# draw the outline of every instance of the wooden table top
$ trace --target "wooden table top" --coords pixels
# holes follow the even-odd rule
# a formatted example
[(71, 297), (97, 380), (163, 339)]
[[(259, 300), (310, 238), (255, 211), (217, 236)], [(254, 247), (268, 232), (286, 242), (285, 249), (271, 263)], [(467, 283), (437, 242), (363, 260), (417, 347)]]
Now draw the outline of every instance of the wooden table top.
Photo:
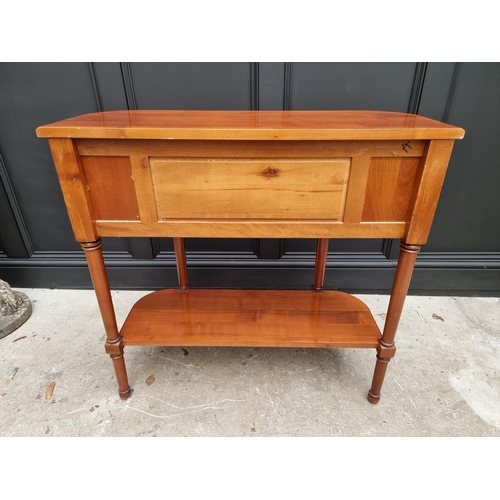
[(463, 129), (417, 115), (383, 111), (196, 111), (174, 110), (137, 110), (133, 111), (115, 111), (87, 114), (39, 127), (36, 132), (38, 137), (120, 139), (179, 139), (234, 140), (370, 140), (451, 139), (461, 139), (465, 133)]

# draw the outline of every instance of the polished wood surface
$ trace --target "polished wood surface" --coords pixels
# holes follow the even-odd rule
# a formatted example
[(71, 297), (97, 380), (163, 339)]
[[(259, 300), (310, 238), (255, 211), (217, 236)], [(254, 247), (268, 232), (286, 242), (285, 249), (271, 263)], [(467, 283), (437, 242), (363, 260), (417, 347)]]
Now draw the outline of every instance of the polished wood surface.
[(362, 222), (406, 222), (408, 210), (414, 187), (415, 178), (419, 162), (419, 158), (393, 158), (377, 157), (371, 159), (369, 170), (362, 215)]
[[(90, 241), (98, 237), (116, 236), (141, 237), (368, 238), (401, 238), (405, 235), (417, 244), (425, 241), (436, 206), (442, 180), (453, 141), (352, 141), (222, 141), (94, 140), (50, 139), (68, 209), (78, 241)], [(408, 230), (411, 224), (421, 226), (415, 238)], [(68, 151), (61, 157), (61, 149)]]
[(214, 346), (301, 347), (377, 347), (380, 336), (380, 332), (367, 306), (360, 300), (346, 293), (331, 291), (316, 293), (304, 290), (234, 290), (192, 289), (185, 294), (176, 290), (162, 290), (143, 297), (133, 307), (121, 330), (124, 345)]
[(359, 224), (362, 219), (362, 215), (367, 195), (367, 185), (372, 157), (368, 156), (353, 156), (351, 160), (351, 164), (345, 210), (343, 220), (344, 224)]
[(174, 249), (175, 253), (179, 287), (177, 288), (181, 291), (187, 291), (190, 287), (188, 280), (188, 275), (186, 257), (184, 238), (173, 238)]
[[(126, 220), (135, 221), (140, 220), (138, 205), (130, 160), (128, 157), (113, 156), (107, 157), (91, 156), (93, 157), (82, 156), (82, 161), (94, 214), (95, 220)], [(115, 193), (121, 193), (117, 197)]]
[(407, 142), (395, 140), (343, 140), (337, 141), (319, 140), (309, 141), (303, 140), (291, 141), (261, 140), (257, 141), (239, 140), (188, 140), (159, 140), (149, 139), (145, 140), (129, 139), (125, 140), (115, 139), (75, 139), (80, 156), (110, 156), (114, 155), (129, 156), (136, 154), (144, 156), (175, 158), (231, 158), (248, 159), (275, 158), (280, 159), (293, 158), (325, 158), (338, 157), (343, 158), (360, 157), (421, 157), (427, 144), (424, 140), (411, 141), (411, 149), (401, 147)]
[(428, 236), (432, 223), (444, 180), (454, 144), (454, 141), (448, 140), (441, 141), (430, 141), (419, 164), (409, 212), (408, 224), (405, 230), (404, 240), (411, 244), (417, 244), (421, 245), (427, 242)]
[(342, 220), (350, 163), (348, 159), (324, 160), (277, 160), (267, 161), (215, 160), (209, 161), (201, 160), (151, 159), (151, 171), (159, 221), (182, 219), (235, 219), (252, 220), (273, 219), (277, 220), (302, 219)]
[(131, 394), (131, 389), (129, 385), (127, 373), (123, 355), (123, 345), (122, 338), (118, 331), (115, 313), (110, 291), (107, 275), (102, 253), (101, 240), (85, 243), (80, 244), (85, 253), (98, 303), (106, 334), (105, 350), (110, 356), (113, 362), (119, 388), (119, 395), (121, 399), (128, 399)]
[(329, 239), (325, 238), (320, 238), (317, 242), (315, 265), (314, 280), (311, 289), (316, 292), (321, 292), (324, 288), (324, 279), (326, 267)]
[(383, 335), (379, 342), (377, 349), (377, 359), (371, 387), (368, 396), (368, 400), (375, 405), (380, 399), (381, 389), (389, 361), (395, 354), (395, 347), (394, 342), (397, 329), (410, 283), (417, 255), (420, 249), (420, 245), (409, 245), (403, 242), (400, 244), (400, 253), (387, 314), (383, 331)]
[(89, 190), (87, 188), (87, 182), (81, 158), (74, 142), (67, 139), (48, 139), (57, 173), (70, 219), (75, 238), (78, 242), (88, 242), (95, 241), (98, 237), (95, 224), (95, 217)]
[(347, 224), (340, 222), (327, 222), (308, 220), (306, 225), (302, 220), (286, 221), (265, 221), (217, 220), (192, 219), (188, 220), (149, 223), (120, 221), (96, 221), (97, 234), (101, 236), (126, 237), (195, 237), (268, 238), (401, 238), (405, 232), (406, 224), (402, 222)]
[[(368, 401), (378, 403), (387, 366), (396, 351), (394, 340), (418, 251), (427, 240), (455, 139), (462, 138), (464, 130), (418, 116), (401, 113), (359, 111), (248, 112), (196, 111), (123, 111), (86, 115), (38, 128), (39, 137), (48, 137), (75, 237), (85, 250), (107, 336), (105, 347), (114, 363), (121, 398), (131, 395), (123, 355), (123, 345), (335, 347), (361, 347), (377, 349), (377, 359)], [(194, 290), (189, 287), (184, 237), (314, 238), (318, 240), (312, 291), (247, 290)], [(329, 238), (402, 238), (401, 252), (382, 336), (369, 310), (360, 300), (342, 292), (323, 291)], [(118, 333), (99, 237), (173, 237), (179, 282), (179, 289), (158, 291), (141, 299), (132, 309), (122, 329)]]
[(115, 111), (90, 114), (68, 119), (38, 128), (37, 133), (39, 137), (146, 139), (219, 139), (230, 140), (235, 139), (258, 140), (333, 140), (400, 139), (404, 140), (421, 139), (461, 139), (465, 133), (462, 129), (417, 115), (383, 111), (205, 111), (163, 110), (140, 110), (138, 111)]
[(268, 238), (402, 238), (407, 224), (403, 222), (348, 224), (338, 222), (327, 222), (308, 220), (306, 225), (302, 220), (286, 221), (269, 221), (213, 220), (194, 219), (188, 220), (162, 222), (144, 223), (121, 221), (96, 221), (97, 234), (101, 236), (126, 237), (195, 237)]

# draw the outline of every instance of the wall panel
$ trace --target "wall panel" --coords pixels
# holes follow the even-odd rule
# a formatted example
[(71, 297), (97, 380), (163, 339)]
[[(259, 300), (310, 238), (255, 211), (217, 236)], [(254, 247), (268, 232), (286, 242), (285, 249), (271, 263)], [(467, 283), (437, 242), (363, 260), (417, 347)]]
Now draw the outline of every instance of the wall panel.
[[(80, 114), (123, 109), (374, 109), (415, 112), (465, 128), (465, 139), (456, 143), (429, 240), (419, 257), (410, 291), (414, 293), (488, 295), (500, 294), (500, 123), (500, 63), (276, 63), (137, 63), (0, 63), (0, 276), (15, 286), (90, 288), (90, 280), (83, 255), (72, 234), (47, 142), (35, 136), (37, 126)], [(186, 241), (192, 286), (302, 288), (311, 284), (316, 241), (303, 239), (188, 239)], [(350, 291), (388, 293), (394, 272), (399, 242), (390, 240), (331, 240), (325, 286)], [(113, 288), (158, 288), (176, 285), (174, 252), (171, 239), (112, 238), (102, 241)], [(95, 188), (107, 176), (94, 165)], [(382, 218), (386, 207), (371, 207)], [(102, 207), (106, 210), (133, 210), (126, 207)], [(392, 176), (382, 167), (379, 174)], [(397, 176), (393, 182), (405, 181)]]

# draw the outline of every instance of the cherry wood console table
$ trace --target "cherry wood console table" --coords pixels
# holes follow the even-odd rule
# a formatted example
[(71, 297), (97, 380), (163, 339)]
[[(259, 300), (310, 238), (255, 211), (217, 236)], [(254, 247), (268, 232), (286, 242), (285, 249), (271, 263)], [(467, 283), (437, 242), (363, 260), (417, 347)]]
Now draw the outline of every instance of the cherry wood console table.
[[(80, 116), (37, 128), (37, 135), (48, 139), (75, 236), (85, 252), (106, 332), (105, 350), (112, 357), (122, 400), (131, 395), (124, 359), (124, 346), (145, 345), (178, 346), (261, 346), (377, 349), (377, 359), (368, 401), (377, 404), (389, 360), (395, 355), (394, 339), (419, 248), (426, 243), (455, 139), (463, 138), (463, 129), (415, 115), (389, 112), (361, 111), (117, 111)], [(318, 243), (312, 290), (237, 290), (189, 289), (184, 243), (186, 237), (316, 238)], [(383, 334), (378, 328), (367, 306), (359, 299), (342, 292), (324, 290), (323, 283), (329, 238), (402, 238), (401, 249)], [(117, 325), (99, 238), (106, 237), (173, 237), (179, 281), (179, 288), (156, 291), (137, 301), (119, 332)]]

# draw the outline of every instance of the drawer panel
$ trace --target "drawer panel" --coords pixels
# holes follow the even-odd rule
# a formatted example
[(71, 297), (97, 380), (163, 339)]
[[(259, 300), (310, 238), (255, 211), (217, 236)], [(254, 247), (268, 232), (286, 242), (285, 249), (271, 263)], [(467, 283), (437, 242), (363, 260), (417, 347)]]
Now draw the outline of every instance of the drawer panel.
[(320, 220), (341, 221), (343, 216), (351, 158), (304, 160), (210, 160), (151, 158), (150, 163), (158, 220), (163, 221), (179, 219), (229, 219)]

